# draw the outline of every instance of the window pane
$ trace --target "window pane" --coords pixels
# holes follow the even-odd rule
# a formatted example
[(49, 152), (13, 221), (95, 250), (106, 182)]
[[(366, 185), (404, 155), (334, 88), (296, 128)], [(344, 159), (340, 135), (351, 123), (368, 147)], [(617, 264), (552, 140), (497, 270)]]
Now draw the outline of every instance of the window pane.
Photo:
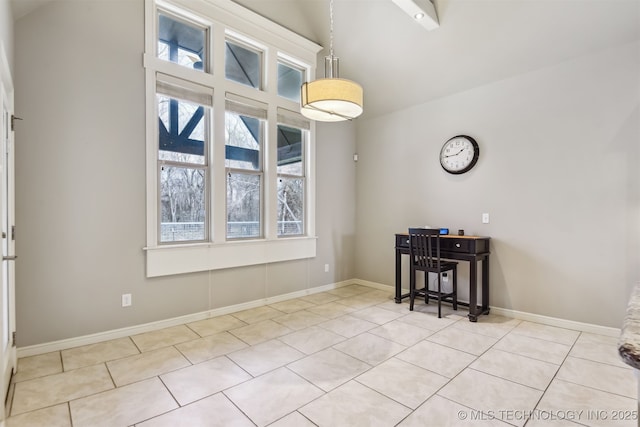
[(159, 120), (159, 160), (165, 160), (201, 164), (205, 164), (205, 142), (206, 138), (205, 123), (206, 107), (185, 101), (179, 100), (162, 95), (157, 95)]
[(302, 130), (281, 125), (278, 125), (278, 136), (277, 140), (278, 146), (278, 150), (277, 165), (279, 174), (297, 175), (302, 176), (303, 172), (302, 152), (303, 148), (302, 139), (303, 135)]
[(260, 88), (261, 66), (261, 62), (262, 53), (252, 50), (226, 40), (225, 70), (225, 75), (227, 79), (258, 89)]
[(161, 231), (160, 242), (206, 240), (206, 226), (205, 169), (162, 166), (161, 173), (160, 203), (161, 207)]
[(278, 236), (291, 235), (299, 235), (304, 234), (304, 178), (278, 178)]
[(254, 170), (261, 170), (260, 156), (262, 133), (262, 120), (227, 111), (225, 117), (226, 158), (225, 163), (226, 167)]
[(303, 79), (303, 71), (282, 63), (278, 63), (278, 95), (300, 103), (300, 92)]
[(261, 176), (253, 174), (229, 173), (227, 179), (227, 238), (236, 238), (259, 237), (262, 235), (260, 219), (261, 205)]
[(164, 14), (160, 12), (159, 16), (158, 39), (158, 58), (179, 64), (186, 67), (197, 70), (203, 70), (203, 64), (206, 62), (205, 51), (206, 30), (184, 22)]

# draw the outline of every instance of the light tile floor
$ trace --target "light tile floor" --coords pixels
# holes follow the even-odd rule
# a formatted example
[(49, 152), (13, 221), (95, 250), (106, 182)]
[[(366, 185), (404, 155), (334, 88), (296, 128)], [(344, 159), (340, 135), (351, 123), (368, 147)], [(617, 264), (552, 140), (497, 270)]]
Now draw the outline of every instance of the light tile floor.
[(177, 427), (220, 426), (330, 427), (409, 426), (637, 426), (637, 389), (634, 371), (617, 358), (617, 337), (602, 336), (491, 315), (481, 317), (477, 323), (468, 322), (465, 311), (443, 307), (444, 317), (438, 320), (435, 305), (416, 304), (416, 311), (409, 312), (407, 303), (395, 304), (390, 293), (358, 285), (351, 286), (166, 329), (67, 350), (19, 359), (9, 404), (8, 427), (41, 426)]

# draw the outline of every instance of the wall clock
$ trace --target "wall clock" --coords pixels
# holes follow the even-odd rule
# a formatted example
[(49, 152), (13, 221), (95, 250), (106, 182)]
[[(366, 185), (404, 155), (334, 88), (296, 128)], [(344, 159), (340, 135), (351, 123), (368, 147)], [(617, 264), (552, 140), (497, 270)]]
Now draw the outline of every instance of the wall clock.
[(444, 143), (440, 152), (440, 162), (443, 169), (449, 173), (454, 174), (462, 174), (472, 169), (476, 164), (479, 157), (479, 147), (477, 143), (472, 137), (464, 135), (459, 135), (453, 137)]

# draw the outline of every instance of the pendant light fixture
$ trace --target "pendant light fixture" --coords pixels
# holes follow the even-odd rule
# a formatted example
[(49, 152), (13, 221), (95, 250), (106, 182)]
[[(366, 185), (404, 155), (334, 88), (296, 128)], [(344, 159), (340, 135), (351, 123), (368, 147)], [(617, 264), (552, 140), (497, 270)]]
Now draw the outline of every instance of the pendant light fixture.
[(339, 58), (334, 56), (333, 47), (333, 0), (330, 0), (330, 55), (325, 58), (325, 78), (303, 83), (301, 90), (301, 114), (312, 120), (329, 122), (351, 120), (362, 114), (363, 110), (363, 90), (360, 85), (350, 80), (339, 78)]

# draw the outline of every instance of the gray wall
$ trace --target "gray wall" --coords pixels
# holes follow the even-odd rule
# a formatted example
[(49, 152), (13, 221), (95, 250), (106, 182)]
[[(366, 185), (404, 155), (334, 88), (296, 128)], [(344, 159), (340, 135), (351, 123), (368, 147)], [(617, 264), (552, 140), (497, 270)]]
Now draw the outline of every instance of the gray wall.
[[(593, 54), (374, 119), (358, 121), (357, 128), (357, 188), (356, 277), (386, 284), (394, 283), (393, 235), (417, 224), (461, 229), (470, 234), (491, 236), (491, 306), (613, 327), (621, 327), (631, 286), (640, 279), (640, 120), (638, 108), (640, 97), (639, 43), (633, 43)], [(439, 165), (439, 149), (448, 138), (460, 134), (472, 135), (479, 142), (481, 153), (477, 166), (465, 175), (457, 176), (446, 174)], [(462, 263), (462, 283), (468, 285), (468, 267)], [(481, 213), (490, 212), (491, 224), (481, 224)]]
[[(19, 346), (26, 346), (115, 329), (255, 300), (354, 278), (355, 192), (355, 168), (351, 158), (355, 148), (354, 124), (317, 126), (317, 258), (307, 260), (150, 279), (145, 279), (145, 165), (143, 40), (143, 1), (54, 1), (15, 22), (16, 109), (24, 119), (16, 133), (17, 228), (16, 307)], [(132, 293), (133, 306), (121, 308), (122, 293)], [(324, 273), (324, 263), (330, 264), (330, 272)]]
[[(152, 279), (144, 277), (145, 215), (143, 41), (143, 1), (55, 1), (20, 19), (15, 25), (15, 60), (16, 110), (25, 120), (17, 130), (17, 309), (18, 346), (25, 346), (135, 325), (328, 284), (355, 277), (387, 284), (393, 284), (393, 234), (412, 225), (442, 225), (492, 237), (492, 305), (500, 307), (619, 328), (632, 282), (639, 280), (640, 202), (638, 43), (622, 46), (378, 118), (342, 124), (319, 124), (317, 131), (317, 217), (318, 255), (315, 259)], [(469, 173), (459, 177), (444, 174), (436, 160), (443, 141), (462, 132), (478, 139), (482, 152), (478, 165)], [(120, 308), (120, 295), (133, 293), (133, 307)], [(480, 224), (481, 212), (491, 213), (491, 224)], [(0, 39), (11, 40), (11, 31), (2, 29)], [(468, 271), (462, 265), (461, 282), (467, 281)], [(353, 163), (357, 134), (358, 164)], [(0, 1), (0, 20), (6, 5)]]
[(13, 35), (13, 21), (9, 0), (0, 0), (0, 45), (2, 45), (5, 50), (9, 64), (10, 71), (13, 77), (14, 60), (13, 55), (14, 44)]

